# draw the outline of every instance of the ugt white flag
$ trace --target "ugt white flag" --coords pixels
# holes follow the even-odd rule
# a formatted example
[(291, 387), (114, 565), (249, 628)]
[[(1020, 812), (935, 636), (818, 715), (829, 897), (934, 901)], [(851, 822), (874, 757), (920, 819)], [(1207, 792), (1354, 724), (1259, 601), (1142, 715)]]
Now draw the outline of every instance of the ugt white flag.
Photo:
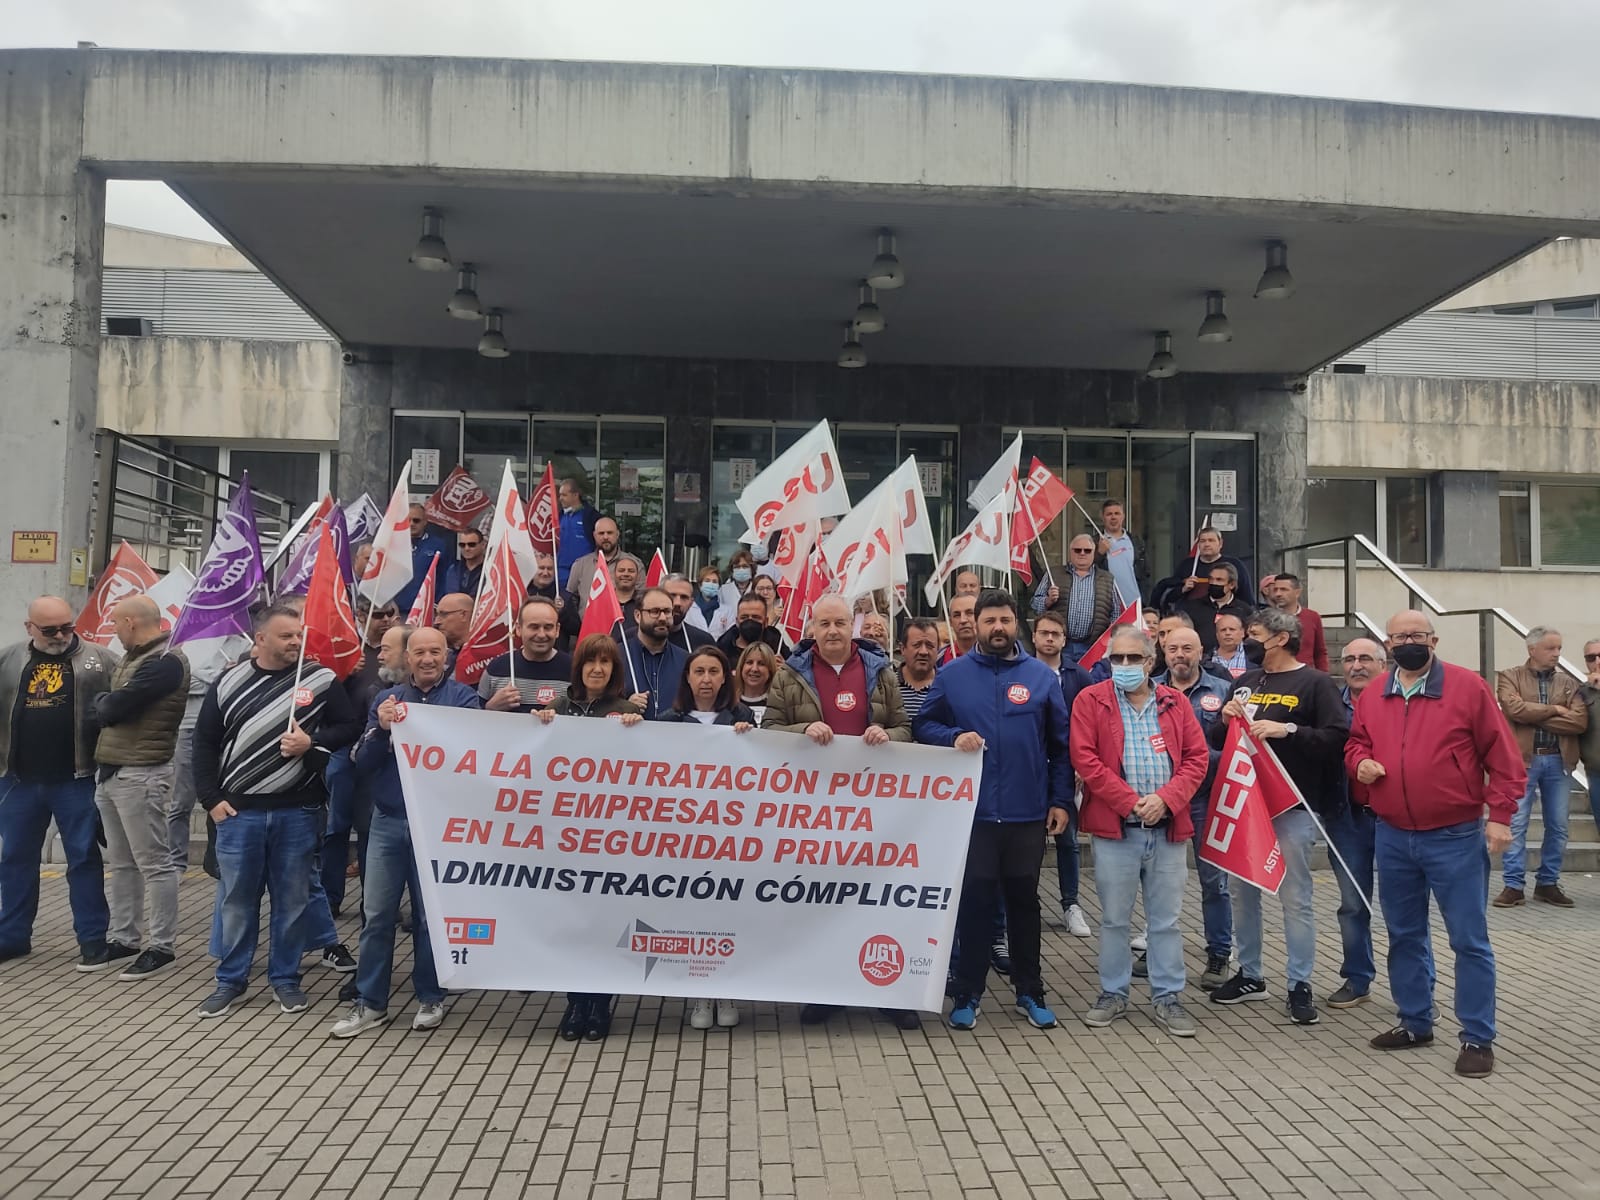
[(1014, 441), (1001, 455), (974, 487), (969, 497), (969, 507), (981, 511), (1010, 482), (1015, 493), (1015, 482), (1020, 472), (1020, 460), (1022, 445), (1022, 435), (1019, 431)]
[(924, 590), (930, 606), (937, 603), (943, 583), (958, 565), (986, 566), (1005, 571), (1011, 570), (1010, 549), (1012, 516), (1017, 499), (1017, 478), (1014, 471), (1003, 486), (980, 511), (966, 529), (951, 541)]
[(765, 541), (778, 529), (845, 512), (849, 507), (848, 491), (827, 421), (821, 421), (759, 475), (742, 491), (736, 505), (750, 527), (740, 540), (752, 544)]
[(840, 583), (840, 590), (847, 600), (877, 589), (904, 585), (909, 580), (908, 553), (935, 553), (935, 544), (915, 458), (910, 456), (897, 470), (848, 513), (840, 522), (824, 546), (824, 555)]
[(379, 608), (391, 601), (412, 579), (413, 565), (409, 518), (410, 501), (409, 494), (410, 461), (403, 466), (396, 486), (372, 542), (372, 551), (365, 570), (356, 585), (356, 591), (370, 601), (373, 608)]

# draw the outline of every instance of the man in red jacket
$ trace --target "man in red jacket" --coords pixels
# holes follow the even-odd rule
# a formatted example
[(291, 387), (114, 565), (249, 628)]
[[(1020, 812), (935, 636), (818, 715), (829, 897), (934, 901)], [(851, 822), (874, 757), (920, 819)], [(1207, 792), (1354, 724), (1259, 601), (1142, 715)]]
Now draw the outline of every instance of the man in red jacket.
[(1395, 669), (1361, 693), (1345, 752), (1346, 768), (1362, 789), (1377, 821), (1375, 851), (1383, 913), (1390, 940), (1389, 975), (1401, 1022), (1370, 1042), (1378, 1050), (1398, 1050), (1432, 1043), (1433, 1002), (1428, 940), (1429, 892), (1436, 898), (1456, 958), (1456, 1014), (1462, 1030), (1456, 1073), (1476, 1079), (1490, 1074), (1494, 1064), (1495, 962), (1486, 924), (1490, 853), (1504, 850), (1512, 841), (1509, 824), (1525, 788), (1526, 770), (1516, 743), (1486, 682), (1473, 672), (1438, 660), (1432, 621), (1422, 612), (1404, 611), (1389, 620), (1387, 642)]
[(1186, 696), (1149, 680), (1155, 657), (1154, 643), (1140, 628), (1124, 625), (1113, 633), (1106, 658), (1113, 678), (1082, 690), (1073, 704), (1069, 754), (1083, 786), (1079, 825), (1093, 837), (1096, 890), (1103, 906), (1099, 953), (1100, 997), (1083, 1018), (1091, 1027), (1105, 1027), (1127, 1012), (1131, 987), (1130, 926), (1135, 899), (1142, 885), (1148, 928), (1147, 964), (1155, 1021), (1175, 1037), (1193, 1037), (1196, 1025), (1180, 1001), (1186, 981), (1179, 918), (1187, 877), (1188, 842), (1192, 839), (1191, 801), (1208, 771), (1209, 755), (1205, 736)]
[(1301, 643), (1297, 658), (1303, 663), (1325, 673), (1329, 671), (1329, 661), (1323, 621), (1318, 613), (1301, 605), (1303, 590), (1301, 579), (1293, 573), (1283, 572), (1264, 580), (1262, 586), (1263, 595), (1274, 607), (1298, 617), (1301, 623)]

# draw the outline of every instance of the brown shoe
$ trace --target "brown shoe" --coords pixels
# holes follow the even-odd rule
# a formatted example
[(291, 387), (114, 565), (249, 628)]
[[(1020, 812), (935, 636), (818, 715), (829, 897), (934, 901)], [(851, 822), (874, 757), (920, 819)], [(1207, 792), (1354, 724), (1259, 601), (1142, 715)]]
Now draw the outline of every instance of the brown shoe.
[(1492, 903), (1494, 907), (1506, 908), (1521, 906), (1525, 903), (1525, 894), (1523, 889), (1516, 889), (1506, 886), (1499, 895), (1495, 897)]
[(1483, 1078), (1491, 1074), (1494, 1064), (1494, 1054), (1492, 1046), (1469, 1043), (1463, 1043), (1457, 1059), (1455, 1070), (1458, 1075), (1469, 1078)]
[(1573, 901), (1562, 889), (1558, 883), (1548, 885), (1537, 885), (1533, 892), (1534, 898), (1540, 901), (1557, 907), (1570, 908), (1575, 906)]
[(1434, 1038), (1431, 1032), (1421, 1035), (1414, 1034), (1402, 1025), (1398, 1025), (1392, 1029), (1372, 1038), (1369, 1043), (1372, 1048), (1387, 1051), (1427, 1046), (1433, 1042)]

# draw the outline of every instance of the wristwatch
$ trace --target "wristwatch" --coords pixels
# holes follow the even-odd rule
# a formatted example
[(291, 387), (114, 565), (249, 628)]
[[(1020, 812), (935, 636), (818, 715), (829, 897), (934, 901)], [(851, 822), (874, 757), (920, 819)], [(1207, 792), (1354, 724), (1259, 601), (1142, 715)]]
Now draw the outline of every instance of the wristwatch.
[(1292, 736), (1298, 732), (1298, 725), (1293, 722), (1285, 722), (1284, 725), (1287, 735)]

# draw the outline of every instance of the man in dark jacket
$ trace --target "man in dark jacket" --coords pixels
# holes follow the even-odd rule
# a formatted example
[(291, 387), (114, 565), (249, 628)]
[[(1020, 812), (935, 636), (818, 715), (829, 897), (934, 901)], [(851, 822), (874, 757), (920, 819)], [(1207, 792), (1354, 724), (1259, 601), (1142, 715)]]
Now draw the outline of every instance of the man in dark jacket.
[(73, 631), (73, 611), (64, 599), (43, 595), (30, 604), (24, 626), (29, 639), (0, 650), (0, 962), (29, 954), (39, 898), (41, 857), (50, 821), (55, 820), (66, 858), (68, 894), (80, 953), (79, 971), (99, 971), (135, 954), (132, 948), (107, 945), (108, 916), (94, 797), (95, 696), (106, 691), (121, 655), (80, 639)]
[(283, 1013), (302, 1012), (310, 1002), (300, 986), (300, 961), (314, 932), (312, 881), (326, 797), (323, 779), (332, 752), (352, 742), (362, 727), (345, 689), (329, 669), (301, 660), (302, 621), (294, 608), (269, 608), (257, 628), (252, 656), (223, 672), (211, 687), (196, 725), (194, 746), (196, 791), (217, 827), (218, 891), (210, 948), (218, 960), (215, 989), (195, 1014), (206, 1019), (224, 1016), (243, 999), (258, 944), (261, 900), (271, 893), (268, 978)]
[(1486, 916), (1490, 853), (1504, 851), (1511, 843), (1510, 823), (1526, 785), (1526, 768), (1511, 732), (1485, 682), (1473, 672), (1438, 660), (1432, 621), (1423, 613), (1405, 610), (1388, 621), (1387, 642), (1395, 669), (1360, 695), (1343, 762), (1365, 794), (1377, 822), (1375, 848), (1382, 910), (1389, 937), (1388, 971), (1400, 1023), (1370, 1041), (1375, 1050), (1399, 1050), (1433, 1042), (1433, 984), (1428, 936), (1430, 894), (1435, 898), (1456, 957), (1456, 1008), (1461, 1044), (1455, 1071), (1466, 1077), (1488, 1076), (1494, 1065), (1496, 975)]
[(363, 734), (352, 750), (352, 763), (371, 784), (374, 802), (363, 903), (364, 922), (358, 950), (357, 997), (349, 1011), (330, 1030), (330, 1036), (345, 1039), (388, 1022), (395, 935), (403, 891), (409, 889), (412, 903), (414, 948), (413, 982), (418, 1004), (412, 1029), (429, 1030), (442, 1023), (445, 992), (440, 987), (410, 838), (407, 814), (391, 732), (405, 705), (438, 705), (470, 709), (480, 708), (481, 701), (474, 689), (446, 675), (447, 646), (437, 630), (423, 629), (409, 634), (400, 629), (388, 635), (402, 641), (410, 682), (388, 688), (374, 699)]
[(179, 877), (172, 858), (170, 816), (176, 771), (173, 759), (187, 699), (189, 672), (187, 660), (161, 629), (161, 608), (146, 595), (121, 600), (113, 611), (113, 624), (126, 653), (111, 675), (111, 690), (95, 699), (95, 711), (100, 730), (95, 749), (98, 780), (96, 802), (105, 836), (109, 910), (108, 943), (137, 949), (143, 933), (146, 903), (149, 909), (148, 941), (118, 978), (144, 979), (171, 968), (175, 962)]
[(566, 478), (561, 481), (558, 488), (558, 501), (560, 508), (558, 545), (557, 585), (564, 594), (569, 588), (569, 577), (573, 564), (596, 550), (595, 525), (600, 516), (597, 509), (585, 500), (578, 479)]
[(439, 583), (453, 557), (450, 546), (445, 538), (431, 529), (423, 504), (413, 504), (409, 511), (412, 563), (412, 579), (395, 594), (394, 603), (401, 614), (409, 613), (436, 553), (440, 556), (435, 581)]
[(1238, 617), (1242, 625), (1249, 620), (1252, 609), (1242, 598), (1238, 590), (1239, 577), (1236, 569), (1230, 561), (1223, 561), (1210, 568), (1210, 579), (1207, 592), (1198, 599), (1186, 599), (1180, 603), (1179, 610), (1189, 617), (1193, 627), (1200, 637), (1206, 656), (1211, 657), (1217, 650), (1216, 620), (1219, 616), (1231, 614)]
[[(1066, 832), (1073, 800), (1074, 775), (1069, 758), (1068, 712), (1057, 673), (1019, 649), (1016, 604), (1009, 593), (993, 588), (982, 593), (975, 604), (979, 639), (974, 650), (942, 668), (915, 722), (917, 741), (975, 752), (991, 747), (985, 755), (958, 917), (958, 943), (985, 947), (991, 938), (995, 906), (1003, 889), (1009, 930), (1012, 971), (1018, 1008), (1036, 1028), (1054, 1028), (1055, 1016), (1046, 1005), (1040, 966), (1040, 909), (1038, 892), (1043, 836)], [(976, 953), (960, 954), (950, 1026), (969, 1030), (975, 1026), (989, 967), (988, 956)]]
[(631, 698), (648, 720), (673, 707), (689, 653), (670, 638), (673, 608), (672, 597), (662, 588), (648, 588), (641, 597), (635, 632), (620, 640)]

